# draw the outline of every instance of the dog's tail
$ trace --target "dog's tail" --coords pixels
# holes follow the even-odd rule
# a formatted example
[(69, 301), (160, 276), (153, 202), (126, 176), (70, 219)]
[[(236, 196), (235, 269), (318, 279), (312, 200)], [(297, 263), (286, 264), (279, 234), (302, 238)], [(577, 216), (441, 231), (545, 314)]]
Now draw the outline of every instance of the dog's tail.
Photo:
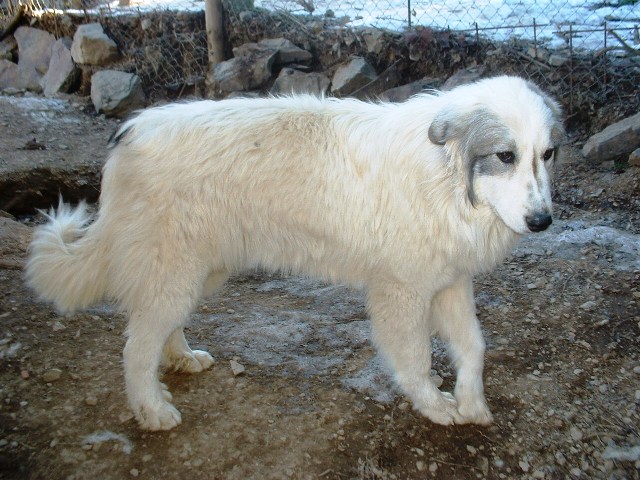
[(68, 313), (88, 307), (102, 299), (106, 289), (108, 265), (106, 248), (91, 231), (91, 227), (87, 226), (90, 220), (85, 204), (81, 203), (75, 210), (61, 201), (57, 209), (52, 208), (47, 215), (48, 222), (36, 228), (30, 247), (30, 251), (25, 270), (27, 283), (37, 292), (42, 299), (53, 302), (61, 313)]

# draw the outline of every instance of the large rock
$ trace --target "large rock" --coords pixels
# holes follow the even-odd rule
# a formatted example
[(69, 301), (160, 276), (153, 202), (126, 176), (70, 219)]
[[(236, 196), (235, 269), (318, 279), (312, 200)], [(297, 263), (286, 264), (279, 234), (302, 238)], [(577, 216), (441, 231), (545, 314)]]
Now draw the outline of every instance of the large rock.
[(80, 25), (75, 32), (71, 49), (71, 54), (74, 61), (79, 64), (100, 65), (106, 65), (120, 58), (117, 46), (114, 41), (105, 34), (101, 24), (97, 23)]
[(310, 73), (304, 73), (294, 69), (288, 68), (282, 69), (270, 92), (275, 95), (304, 94), (311, 94), (317, 96), (323, 96), (327, 94), (330, 84), (329, 78), (322, 74), (314, 72)]
[(38, 92), (42, 91), (41, 84), (42, 77), (33, 67), (24, 67), (4, 59), (0, 59), (0, 90), (12, 89), (15, 90), (28, 90)]
[(245, 55), (222, 62), (216, 65), (214, 69), (214, 78), (217, 90), (224, 94), (250, 90), (260, 88), (266, 85), (272, 77), (272, 68), (275, 57), (275, 52), (271, 51), (257, 51), (250, 55)]
[(384, 91), (380, 96), (380, 100), (391, 102), (403, 102), (417, 94), (437, 88), (440, 84), (442, 80), (435, 78), (426, 78)]
[(41, 30), (29, 27), (19, 27), (14, 34), (18, 49), (18, 65), (6, 60), (0, 60), (0, 88), (5, 89), (30, 90), (36, 92), (42, 92), (41, 81), (48, 68), (55, 39), (51, 34)]
[(103, 70), (94, 74), (91, 79), (91, 98), (95, 108), (98, 113), (103, 113), (108, 116), (121, 117), (133, 110), (139, 109), (144, 107), (146, 103), (146, 98), (142, 88), (141, 81), (137, 75), (129, 73), (111, 70)]
[(246, 43), (233, 49), (234, 58), (217, 64), (212, 72), (213, 80), (217, 93), (225, 95), (232, 93), (264, 88), (271, 82), (274, 74), (282, 67), (289, 64), (297, 64), (302, 65), (312, 63), (312, 54), (298, 47), (290, 41), (283, 38), (261, 40), (259, 43)]
[(459, 86), (472, 83), (482, 78), (485, 70), (483, 66), (472, 67), (459, 70), (446, 80), (441, 89), (444, 91), (449, 91)]
[(313, 57), (311, 53), (298, 47), (289, 40), (282, 38), (276, 38), (274, 39), (265, 39), (257, 43), (246, 43), (233, 49), (234, 57), (256, 56), (260, 57), (274, 53), (273, 63), (273, 67), (278, 68), (290, 64), (297, 63), (305, 65), (311, 63)]
[(79, 80), (81, 71), (74, 63), (70, 52), (71, 44), (71, 40), (67, 38), (61, 38), (55, 42), (53, 46), (51, 59), (47, 73), (42, 81), (43, 91), (46, 96), (51, 96), (60, 93), (69, 93)]
[(19, 64), (25, 68), (33, 68), (41, 76), (47, 72), (50, 62), (53, 44), (55, 43), (55, 37), (47, 32), (37, 29), (23, 26), (18, 28), (14, 35), (18, 45)]
[(386, 43), (385, 32), (377, 28), (365, 28), (362, 32), (362, 36), (365, 41), (367, 48), (368, 53), (372, 53), (377, 55), (380, 54)]
[(582, 151), (583, 155), (588, 161), (595, 162), (601, 162), (614, 159), (623, 155), (628, 155), (636, 149), (640, 147), (640, 112), (634, 115), (609, 126), (602, 131), (590, 137), (583, 147)]
[(332, 93), (338, 96), (345, 96), (353, 93), (376, 79), (377, 75), (373, 67), (367, 63), (365, 59), (360, 57), (356, 57), (349, 62), (338, 67), (332, 79)]

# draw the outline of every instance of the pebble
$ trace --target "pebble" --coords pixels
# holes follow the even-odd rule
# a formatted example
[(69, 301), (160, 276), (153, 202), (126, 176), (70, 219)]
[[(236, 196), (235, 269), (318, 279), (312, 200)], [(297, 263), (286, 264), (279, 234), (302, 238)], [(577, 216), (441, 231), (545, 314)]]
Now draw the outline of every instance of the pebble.
[(134, 417), (133, 413), (129, 411), (128, 412), (124, 412), (120, 414), (119, 413), (118, 419), (120, 422), (121, 423), (125, 423), (133, 419)]
[(478, 450), (474, 447), (470, 445), (466, 445), (466, 447), (467, 451), (473, 455), (476, 455), (477, 451)]
[(140, 472), (139, 471), (138, 469), (134, 468), (130, 470), (130, 472), (131, 476), (136, 477), (138, 477)]
[(20, 372), (21, 378), (25, 380), (29, 378), (30, 376), (29, 372), (27, 370), (23, 370)]
[(518, 462), (521, 469), (524, 473), (527, 473), (529, 471), (530, 467), (530, 466), (527, 460), (525, 459)]
[(42, 375), (42, 378), (45, 383), (50, 383), (58, 380), (61, 378), (62, 372), (60, 369), (54, 368), (46, 372)]
[(583, 436), (583, 434), (579, 428), (578, 430), (578, 428), (574, 426), (570, 428), (570, 435), (572, 439), (573, 440), (577, 442), (582, 440)]
[(425, 468), (425, 463), (422, 461), (417, 461), (416, 463), (416, 467), (418, 471), (423, 471)]
[(583, 310), (590, 311), (595, 308), (597, 304), (596, 303), (595, 301), (588, 301), (581, 304), (579, 308)]
[(85, 399), (85, 404), (89, 406), (96, 406), (98, 402), (98, 400), (96, 396), (92, 395), (88, 395)]
[(243, 374), (246, 370), (244, 366), (235, 360), (231, 360), (230, 363), (230, 367), (234, 376), (237, 376)]
[(429, 466), (429, 472), (434, 475), (438, 468), (438, 464), (436, 462), (432, 462)]
[(60, 321), (56, 321), (53, 325), (52, 328), (53, 332), (57, 332), (66, 329), (66, 326), (61, 323)]

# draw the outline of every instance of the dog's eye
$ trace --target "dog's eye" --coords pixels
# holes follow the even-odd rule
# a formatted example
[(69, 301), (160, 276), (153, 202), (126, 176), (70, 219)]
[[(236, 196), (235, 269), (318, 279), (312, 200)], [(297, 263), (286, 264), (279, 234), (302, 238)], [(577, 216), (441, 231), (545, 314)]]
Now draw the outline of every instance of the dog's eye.
[(502, 151), (504, 152), (500, 152), (496, 153), (498, 159), (504, 163), (509, 164), (514, 163), (515, 159), (515, 155), (513, 152), (509, 151)]
[(554, 153), (554, 149), (549, 149), (544, 152), (543, 157), (544, 161), (547, 161), (551, 159)]

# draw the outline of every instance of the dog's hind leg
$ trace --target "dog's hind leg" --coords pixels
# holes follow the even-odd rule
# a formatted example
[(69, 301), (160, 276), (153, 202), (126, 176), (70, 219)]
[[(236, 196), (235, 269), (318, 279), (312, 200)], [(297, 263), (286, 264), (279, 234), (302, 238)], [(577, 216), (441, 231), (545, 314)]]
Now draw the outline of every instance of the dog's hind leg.
[(424, 315), (428, 308), (425, 299), (409, 286), (388, 284), (373, 287), (369, 292), (368, 302), (372, 323), (373, 340), (395, 373), (395, 379), (414, 404), (414, 408), (435, 423), (445, 425), (457, 423), (460, 419), (455, 398), (450, 394), (440, 392), (430, 379), (431, 363), (431, 344), (429, 319)]
[(454, 284), (438, 293), (434, 298), (431, 313), (435, 324), (444, 340), (448, 341), (451, 356), (457, 372), (457, 378), (455, 390), (455, 396), (458, 403), (458, 410), (462, 418), (460, 423), (474, 423), (484, 425), (492, 423), (492, 416), (485, 400), (482, 376), (483, 372), (485, 346), (479, 322), (476, 316), (472, 282), (470, 277), (462, 276)]
[[(215, 362), (209, 353), (203, 350), (191, 350), (186, 340), (182, 327), (180, 327), (171, 334), (165, 344), (162, 357), (161, 366), (168, 370), (178, 371), (190, 373), (197, 373), (207, 369)], [(226, 272), (215, 272), (210, 274), (204, 284), (202, 296), (206, 297), (210, 295), (223, 285), (230, 275)]]
[(207, 351), (201, 350), (192, 350), (188, 344), (181, 326), (171, 334), (164, 345), (162, 357), (161, 366), (167, 370), (189, 373), (198, 373), (209, 368), (214, 362), (213, 358)]

